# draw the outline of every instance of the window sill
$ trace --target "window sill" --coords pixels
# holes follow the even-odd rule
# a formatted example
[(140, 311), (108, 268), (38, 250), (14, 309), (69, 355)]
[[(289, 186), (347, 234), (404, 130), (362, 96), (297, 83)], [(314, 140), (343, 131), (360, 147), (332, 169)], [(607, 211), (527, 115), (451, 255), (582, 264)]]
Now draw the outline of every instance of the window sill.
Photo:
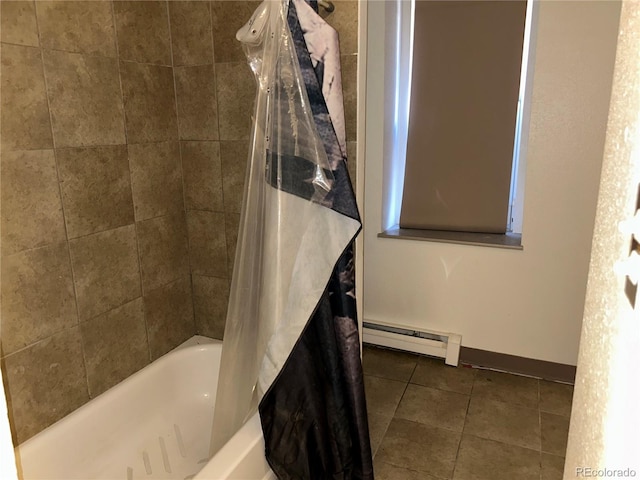
[(445, 243), (468, 245), (510, 249), (519, 250), (524, 250), (521, 241), (521, 234), (495, 234), (430, 230), (412, 229), (392, 228), (378, 234), (378, 238), (385, 238)]

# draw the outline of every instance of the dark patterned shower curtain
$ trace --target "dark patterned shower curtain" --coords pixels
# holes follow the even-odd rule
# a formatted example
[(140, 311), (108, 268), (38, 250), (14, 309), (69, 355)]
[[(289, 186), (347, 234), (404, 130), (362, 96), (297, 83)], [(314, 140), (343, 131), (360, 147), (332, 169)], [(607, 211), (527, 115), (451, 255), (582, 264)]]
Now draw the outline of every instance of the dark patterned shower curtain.
[(337, 33), (317, 14), (317, 5), (300, 0), (265, 1), (238, 34), (257, 82), (251, 150), (225, 336), (211, 450), (219, 448), (254, 411), (259, 410), (265, 441), (265, 455), (278, 479), (373, 479), (357, 322), (354, 279), (353, 240), (362, 227), (346, 165), (346, 149), (339, 52)]

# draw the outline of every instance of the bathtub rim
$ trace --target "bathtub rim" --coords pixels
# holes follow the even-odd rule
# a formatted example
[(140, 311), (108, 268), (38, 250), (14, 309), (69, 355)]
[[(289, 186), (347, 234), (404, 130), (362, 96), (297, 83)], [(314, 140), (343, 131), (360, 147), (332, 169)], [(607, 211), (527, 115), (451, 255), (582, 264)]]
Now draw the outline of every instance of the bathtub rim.
[(19, 453), (19, 449), (28, 445), (37, 439), (42, 434), (51, 429), (71, 415), (81, 412), (91, 407), (95, 401), (101, 399), (113, 389), (125, 383), (132, 381), (141, 376), (155, 363), (160, 362), (164, 362), (166, 357), (175, 352), (200, 345), (217, 344), (222, 344), (222, 341), (199, 335), (194, 335), (176, 347), (152, 361), (139, 370), (130, 375), (108, 389), (98, 395), (63, 417), (23, 442), (15, 446), (14, 449), (17, 456)]
[[(214, 348), (218, 357), (223, 342), (196, 334), (113, 386), (90, 400), (30, 438), (13, 447), (19, 478), (30, 478), (34, 475), (33, 468), (40, 472), (36, 476), (42, 476), (42, 471), (36, 464), (42, 460), (47, 465), (51, 466), (55, 473), (58, 467), (53, 459), (61, 453), (59, 449), (73, 451), (73, 441), (71, 447), (64, 442), (62, 447), (48, 447), (49, 442), (60, 446), (60, 441), (65, 439), (75, 428), (85, 420), (93, 418), (92, 412), (97, 408), (105, 407), (110, 411), (126, 396), (130, 386), (135, 386), (134, 390), (139, 389), (139, 381), (148, 382), (150, 372), (154, 372), (151, 378), (157, 377), (158, 371), (163, 371), (175, 373), (175, 361), (194, 356), (200, 357), (201, 352)], [(73, 461), (77, 454), (69, 453), (68, 460), (62, 461), (62, 465)], [(52, 474), (50, 478), (59, 478), (60, 472)], [(105, 422), (103, 418), (98, 417), (98, 423)], [(79, 435), (86, 435), (86, 431), (80, 430)]]
[[(267, 463), (264, 453), (264, 442), (259, 414), (255, 413), (241, 428), (222, 448), (219, 452), (202, 465), (201, 470), (196, 473), (192, 480), (248, 479), (257, 480), (277, 480)], [(127, 383), (132, 383), (145, 374), (151, 366), (167, 362), (182, 350), (202, 348), (206, 349), (208, 345), (222, 345), (221, 341), (198, 335), (194, 335), (183, 343), (171, 350), (80, 407), (24, 442), (14, 448), (19, 470), (22, 474), (22, 452), (30, 450), (29, 445), (35, 442), (40, 442), (43, 434), (56, 427), (58, 423), (63, 421), (70, 415), (82, 415), (87, 409), (95, 408), (95, 402), (99, 401), (113, 389)]]

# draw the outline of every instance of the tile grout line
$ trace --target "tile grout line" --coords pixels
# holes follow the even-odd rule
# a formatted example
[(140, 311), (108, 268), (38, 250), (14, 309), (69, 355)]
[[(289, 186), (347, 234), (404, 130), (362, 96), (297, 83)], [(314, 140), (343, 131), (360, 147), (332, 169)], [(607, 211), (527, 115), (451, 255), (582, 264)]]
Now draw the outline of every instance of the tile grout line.
[(407, 381), (404, 388), (397, 405), (395, 407), (393, 411), (393, 413), (383, 432), (382, 437), (377, 448), (376, 449), (376, 455), (384, 442), (390, 426), (393, 421), (396, 417), (396, 413), (400, 404), (401, 403), (404, 396), (408, 387), (408, 383)]
[[(415, 364), (408, 379), (405, 383), (405, 388), (395, 409), (392, 416), (391, 421), (395, 418), (399, 407), (408, 389), (409, 385), (414, 385), (422, 388), (423, 385), (411, 383), (411, 381), (418, 367), (419, 360), (423, 357), (420, 355), (411, 354), (411, 356), (416, 358)], [(462, 438), (462, 431), (458, 432), (454, 430), (450, 430), (444, 427), (431, 426), (434, 428), (446, 430), (455, 433), (459, 433), (460, 435), (456, 452), (456, 458), (454, 461), (452, 475), (454, 474), (458, 455)], [(387, 427), (383, 435), (379, 447), (384, 442), (389, 426), (388, 424)], [(371, 375), (372, 377), (385, 379), (386, 380), (399, 381), (393, 379)], [(440, 389), (436, 390), (457, 394), (461, 393)], [(416, 422), (411, 420), (406, 420), (421, 425), (425, 425), (420, 422)], [(463, 394), (470, 398), (471, 394)], [(469, 407), (469, 403), (467, 403), (467, 412)], [(431, 387), (424, 386), (424, 387), (429, 388)], [(474, 382), (475, 380), (475, 374), (474, 376)], [(402, 468), (406, 468), (403, 465)], [(375, 453), (377, 454), (377, 449)]]
[(198, 330), (195, 315), (195, 311), (194, 296), (195, 294), (193, 286), (193, 275), (191, 269), (191, 245), (187, 218), (188, 212), (186, 204), (186, 191), (184, 175), (184, 162), (182, 141), (179, 141), (178, 149), (179, 151), (179, 165), (181, 177), (182, 189), (183, 214), (186, 237), (187, 256), (188, 276), (190, 285), (189, 289), (191, 293), (191, 299), (193, 314), (193, 331), (198, 334)]
[[(54, 242), (40, 245), (33, 247), (27, 248), (23, 250), (13, 253), (7, 255), (3, 255), (2, 258), (8, 258), (24, 253), (32, 252), (50, 246), (66, 242), (71, 242), (87, 238), (88, 237), (101, 234), (115, 230), (117, 230), (132, 226), (133, 226), (135, 222), (121, 225), (118, 225), (101, 230), (96, 231), (91, 233), (81, 235), (76, 237), (68, 238)], [(169, 214), (165, 214), (167, 215), (162, 215), (143, 220), (141, 221), (153, 220), (167, 216), (172, 216)]]
[[(408, 379), (405, 383), (403, 391), (397, 404), (394, 409), (390, 419), (383, 432), (379, 443), (375, 451), (372, 456), (372, 460), (376, 456), (379, 450), (383, 443), (388, 431), (390, 425), (393, 420), (405, 394), (408, 387), (410, 381), (417, 367), (417, 360)], [(392, 379), (384, 378), (385, 380), (394, 380)], [(384, 377), (375, 377), (378, 378), (382, 378)], [(397, 379), (393, 381), (398, 381)], [(366, 397), (366, 391), (365, 394)]]
[[(39, 339), (12, 352), (5, 354), (0, 355), (0, 359), (4, 360), (5, 359), (17, 354), (21, 353), (37, 345), (49, 340), (53, 337), (58, 335), (68, 329), (67, 327), (64, 327), (58, 330), (57, 330), (52, 334), (46, 337)], [(79, 322), (78, 325), (74, 325), (72, 328), (79, 327), (83, 322)]]
[[(477, 386), (475, 371), (474, 370), (473, 383), (469, 394), (469, 403), (467, 406), (467, 411), (465, 415), (465, 423), (461, 435), (461, 440), (463, 435), (471, 435), (481, 440), (487, 440), (494, 443), (509, 446), (518, 447), (522, 449), (529, 450), (532, 454), (537, 453), (538, 459), (537, 463), (538, 475), (542, 475), (541, 453), (541, 449), (539, 449), (512, 444), (511, 443), (498, 440), (488, 439), (481, 436), (465, 433), (470, 406), (471, 398)], [(539, 380), (536, 383), (536, 393), (535, 393), (537, 404), (537, 410), (541, 412), (540, 407), (541, 388)], [(454, 465), (453, 476), (458, 468), (459, 457), (461, 450), (461, 442), (459, 442)], [(417, 367), (415, 367), (413, 373), (408, 382), (411, 383)], [(540, 422), (540, 416), (538, 421)]]
[[(213, 16), (213, 1), (207, 2), (209, 13), (209, 21), (211, 28), (210, 32), (212, 51), (212, 69), (214, 88), (217, 137), (219, 160), (220, 167), (218, 173), (220, 180), (220, 185), (222, 201), (222, 208), (224, 217), (224, 221), (223, 225), (225, 241), (225, 255), (227, 267), (226, 268), (228, 283), (230, 292), (235, 261), (235, 257), (230, 263), (230, 250), (228, 240), (226, 219), (228, 213), (233, 213), (226, 211), (225, 191), (224, 187), (225, 179), (222, 154), (222, 141), (220, 127), (220, 115), (218, 87), (218, 80), (215, 54), (216, 50), (215, 45), (214, 25)], [(237, 248), (238, 232), (236, 232), (236, 252)], [(231, 272), (229, 268), (231, 262)], [(241, 227), (238, 223), (238, 229)]]
[[(80, 146), (63, 146), (55, 147), (61, 150), (72, 149), (102, 148), (111, 147), (115, 147), (127, 145), (156, 145), (165, 143), (168, 144), (179, 142), (179, 139), (164, 139), (162, 140), (148, 140), (135, 142), (127, 140), (122, 143), (100, 144), (95, 144)], [(121, 90), (121, 96), (122, 94), (122, 88)], [(126, 120), (126, 115), (122, 114), (124, 115)]]
[[(234, 212), (227, 212), (226, 207), (224, 183), (225, 178), (223, 165), (222, 144), (223, 143), (220, 126), (220, 115), (218, 85), (218, 74), (216, 58), (216, 50), (214, 30), (213, 9), (213, 1), (209, 1), (208, 4), (212, 52), (212, 70), (214, 86), (217, 139), (219, 159), (219, 168), (218, 173), (220, 180), (220, 185), (222, 201), (222, 211), (224, 220), (222, 224), (225, 241), (226, 276), (228, 287), (227, 304), (231, 291), (233, 272), (235, 265), (235, 254), (233, 259), (230, 258), (230, 250), (227, 231), (227, 214), (231, 214), (242, 216), (242, 212), (238, 213)], [(240, 228), (240, 220), (239, 218), (236, 234), (235, 252), (237, 253), (238, 231)], [(225, 328), (226, 326), (226, 313), (225, 315)], [(246, 174), (243, 183), (244, 185), (246, 178)]]
[[(122, 303), (112, 307), (96, 315), (94, 315), (86, 319), (82, 319), (78, 318), (78, 324), (73, 326), (79, 327), (101, 316), (106, 315), (118, 309), (143, 298), (141, 294), (140, 296), (127, 300)], [(53, 334), (35, 341), (16, 350), (5, 355), (0, 355), (0, 358), (4, 359), (15, 354), (22, 352), (50, 338), (63, 332), (68, 328), (64, 327), (55, 331)], [(153, 291), (157, 290), (182, 280), (182, 278), (176, 278), (151, 290)]]
[[(122, 303), (112, 307), (105, 311), (81, 321), (80, 320), (80, 324), (86, 323), (95, 319), (101, 316), (112, 312), (117, 309), (134, 302), (139, 299), (142, 299), (144, 304), (144, 296), (141, 292), (140, 296), (127, 300)], [(152, 293), (163, 288), (182, 280), (186, 277), (184, 276), (185, 275), (178, 277), (151, 289), (146, 293)]]
[[(223, 215), (224, 219), (222, 227), (225, 240), (224, 245), (225, 245), (226, 273), (230, 292), (234, 266), (235, 262), (235, 257), (230, 263), (230, 250), (228, 240), (226, 219), (228, 213), (232, 213), (226, 211), (225, 188), (224, 189), (225, 180), (222, 150), (222, 138), (220, 126), (220, 114), (218, 84), (218, 70), (216, 64), (215, 51), (216, 53), (213, 14), (213, 2), (209, 0), (208, 4), (209, 16), (212, 53), (212, 71), (214, 88), (216, 121), (218, 150), (220, 163), (220, 167), (218, 173), (220, 179), (220, 183)], [(236, 232), (236, 253), (237, 249), (238, 232)], [(246, 179), (246, 176), (243, 180), (243, 185)], [(238, 224), (238, 229), (240, 228), (240, 224)], [(229, 267), (231, 263), (231, 272)]]
[(539, 440), (540, 449), (539, 458), (539, 472), (540, 480), (543, 480), (542, 453), (542, 429), (541, 406), (541, 392), (540, 379), (537, 382), (538, 418), (538, 423), (540, 435)]
[(189, 229), (188, 212), (186, 198), (186, 191), (184, 175), (184, 167), (183, 142), (180, 125), (180, 114), (178, 98), (176, 74), (176, 69), (173, 45), (173, 36), (171, 24), (171, 13), (168, 0), (166, 0), (166, 7), (168, 23), (169, 42), (171, 67), (174, 92), (174, 103), (176, 115), (176, 123), (178, 142), (180, 171), (182, 184), (182, 193), (183, 211), (186, 233), (188, 274), (189, 280), (189, 290), (191, 294), (192, 317), (191, 320), (193, 330), (195, 334), (199, 334), (199, 331), (196, 319), (195, 306), (195, 292), (193, 283), (191, 237)]
[(171, 65), (169, 66), (172, 70), (172, 77), (174, 92), (174, 104), (176, 116), (176, 121), (177, 137), (179, 144), (182, 140), (181, 130), (180, 127), (180, 123), (179, 106), (177, 89), (176, 72), (176, 68), (174, 64), (174, 57), (172, 36), (171, 25), (171, 16), (169, 6), (169, 0), (165, 0), (165, 6), (167, 15), (169, 42)]
[[(172, 140), (153, 140), (141, 142), (116, 143), (106, 144), (74, 145), (60, 145), (55, 147), (56, 150), (69, 150), (102, 148), (115, 147), (119, 147), (129, 145), (154, 145), (166, 143), (168, 144), (181, 142), (204, 143), (221, 142), (218, 140), (181, 139), (176, 139)], [(7, 153), (27, 151), (29, 152), (47, 150), (53, 150), (53, 147), (44, 148), (40, 147), (33, 148), (27, 147), (22, 148), (2, 148), (2, 154)], [(244, 140), (226, 140), (227, 143), (240, 142)], [(29, 47), (33, 49), (38, 47)]]
[[(222, 202), (223, 225), (222, 225), (225, 242), (225, 259), (226, 266), (225, 270), (228, 287), (228, 292), (226, 301), (227, 307), (225, 310), (225, 315), (223, 333), (223, 338), (226, 328), (226, 316), (228, 312), (228, 303), (231, 290), (231, 285), (233, 273), (233, 269), (235, 262), (235, 257), (230, 270), (229, 267), (230, 263), (228, 238), (227, 231), (227, 216), (224, 183), (224, 177), (222, 151), (222, 145), (220, 127), (218, 84), (218, 80), (216, 62), (216, 50), (214, 30), (213, 9), (213, 1), (207, 2), (209, 16), (210, 32), (210, 36), (212, 51), (212, 70), (215, 101), (216, 127), (216, 133), (218, 150), (219, 168), (217, 172), (220, 179), (220, 187)], [(238, 236), (236, 231), (236, 249)], [(238, 228), (241, 226), (238, 221)]]
[(469, 400), (465, 414), (462, 431), (460, 433), (460, 438), (456, 452), (456, 456), (454, 462), (454, 468), (451, 477), (453, 480), (458, 465), (458, 461), (460, 454), (463, 437), (467, 426), (467, 421), (469, 413), (471, 402), (472, 397), (475, 386), (477, 374), (477, 370), (473, 369), (473, 377), (471, 387), (469, 394)]
[[(73, 264), (71, 252), (71, 242), (69, 235), (61, 185), (56, 144), (53, 125), (53, 116), (52, 112), (44, 58), (44, 50), (42, 43), (40, 24), (38, 17), (38, 2), (34, 2), (34, 14), (38, 39), (42, 72), (50, 126), (52, 148), (56, 173), (58, 192), (62, 216), (62, 220), (65, 233), (65, 241), (71, 277), (76, 315), (76, 321), (74, 327), (78, 327), (78, 333), (80, 341), (82, 359), (86, 388), (87, 396), (90, 400), (92, 398), (91, 393), (85, 348), (82, 336), (78, 299), (78, 295), (75, 270)], [(23, 350), (33, 345), (53, 336), (51, 335), (20, 350)], [(61, 329), (57, 334), (62, 332), (66, 329)]]
[[(59, 48), (54, 48), (21, 44), (12, 42), (1, 41), (0, 44), (5, 45), (32, 48), (39, 48), (43, 50), (54, 52), (65, 53), (75, 55), (80, 55), (91, 58), (104, 58), (118, 60), (127, 63), (133, 63), (141, 65), (153, 66), (170, 68), (172, 66), (164, 63), (150, 62), (128, 59), (120, 59), (118, 53), (112, 56), (107, 54), (91, 52), (87, 52), (79, 50), (74, 50)], [(195, 64), (191, 66), (204, 66), (209, 64)], [(116, 28), (114, 23), (114, 33)]]
[(142, 262), (135, 205), (133, 198), (132, 169), (129, 151), (129, 137), (127, 125), (127, 118), (121, 68), (120, 67), (121, 58), (120, 60), (119, 42), (117, 22), (114, 1), (110, 0), (111, 13), (114, 29), (114, 37), (116, 52), (116, 60), (122, 106), (122, 110), (123, 124), (127, 154), (127, 162), (128, 166), (130, 187), (131, 191), (134, 217), (133, 222), (136, 245), (136, 251), (138, 263), (138, 268), (140, 292), (140, 298), (142, 298), (143, 319), (145, 328), (145, 333), (147, 348), (147, 357), (150, 363), (152, 361), (151, 352), (151, 346), (147, 316), (147, 309), (144, 300), (145, 293), (142, 275)]
[[(501, 398), (496, 398), (490, 395), (480, 395), (475, 398), (483, 398), (487, 401), (529, 411), (535, 411), (539, 419), (539, 403), (538, 399), (539, 395), (539, 386), (536, 387), (536, 407), (533, 407), (527, 404), (520, 402), (507, 401)], [(500, 442), (508, 445), (517, 446), (535, 451), (540, 451), (537, 447), (526, 446), (522, 444), (512, 443), (501, 440), (496, 440), (488, 437), (484, 437), (479, 434), (473, 434), (478, 437)], [(505, 375), (510, 375), (518, 377), (533, 378), (538, 385), (538, 379), (534, 377), (529, 377), (502, 371), (496, 372)], [(512, 387), (506, 387), (510, 389)]]

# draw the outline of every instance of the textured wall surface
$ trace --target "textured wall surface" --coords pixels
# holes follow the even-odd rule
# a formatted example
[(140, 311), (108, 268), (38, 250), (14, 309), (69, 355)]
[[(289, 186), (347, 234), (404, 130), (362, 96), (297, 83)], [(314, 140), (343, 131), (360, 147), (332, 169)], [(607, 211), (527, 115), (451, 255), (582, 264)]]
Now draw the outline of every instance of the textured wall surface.
[(622, 6), (616, 63), (594, 236), (577, 373), (564, 476), (565, 479), (575, 479), (587, 468), (613, 471), (619, 469), (628, 473), (615, 475), (603, 472), (591, 476), (599, 478), (637, 477), (640, 473), (640, 410), (640, 390), (637, 367), (640, 360), (640, 295), (633, 311), (624, 291), (625, 277), (615, 274), (614, 265), (629, 255), (630, 235), (622, 233), (618, 227), (620, 222), (630, 219), (636, 209), (640, 180), (640, 4), (634, 1), (624, 1)]
[[(196, 333), (222, 339), (241, 203), (255, 84), (234, 35), (260, 2), (222, 1), (2, 1), (1, 47), (1, 256), (2, 284), (1, 353), (15, 441), (22, 442)], [(341, 31), (349, 148), (355, 166), (357, 2), (341, 1), (327, 20)]]

